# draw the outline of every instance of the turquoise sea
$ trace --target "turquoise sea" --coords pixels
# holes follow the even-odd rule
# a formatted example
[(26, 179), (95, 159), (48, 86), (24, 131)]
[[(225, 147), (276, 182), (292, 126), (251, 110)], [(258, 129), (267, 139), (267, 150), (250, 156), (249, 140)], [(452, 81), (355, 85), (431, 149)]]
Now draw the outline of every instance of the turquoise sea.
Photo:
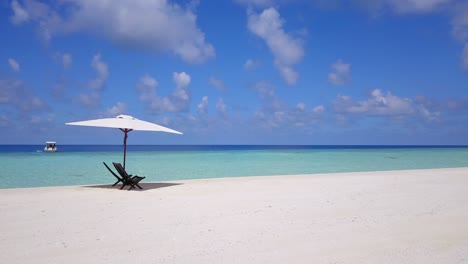
[[(147, 177), (144, 182), (170, 181), (172, 180), (269, 175), (305, 174), (368, 171), (468, 167), (468, 146), (298, 146), (237, 146), (128, 146), (126, 168), (129, 173)], [(0, 188), (36, 187), (44, 186), (83, 185), (105, 184), (114, 183), (114, 178), (103, 165), (103, 161), (110, 165), (112, 161), (123, 162), (122, 146), (70, 145), (59, 146), (59, 153), (43, 153), (43, 145), (0, 145)]]

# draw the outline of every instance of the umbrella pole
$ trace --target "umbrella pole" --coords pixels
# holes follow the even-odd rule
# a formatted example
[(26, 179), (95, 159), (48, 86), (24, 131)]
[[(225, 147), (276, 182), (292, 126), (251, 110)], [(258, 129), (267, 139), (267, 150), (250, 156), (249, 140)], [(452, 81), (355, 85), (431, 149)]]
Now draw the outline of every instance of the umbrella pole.
[(126, 158), (126, 144), (128, 136), (128, 132), (132, 131), (132, 129), (119, 129), (124, 132), (124, 154), (123, 167), (125, 170)]

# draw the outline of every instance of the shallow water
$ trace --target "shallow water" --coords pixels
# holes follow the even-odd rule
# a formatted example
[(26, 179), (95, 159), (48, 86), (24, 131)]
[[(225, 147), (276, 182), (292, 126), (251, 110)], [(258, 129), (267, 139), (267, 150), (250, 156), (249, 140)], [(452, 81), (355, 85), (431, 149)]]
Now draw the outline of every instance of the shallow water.
[[(129, 146), (127, 157), (126, 168), (129, 173), (146, 176), (145, 182), (166, 181), (186, 179), (214, 178), (265, 175), (305, 174), (345, 172), (440, 168), (459, 167), (468, 167), (468, 147), (412, 147), (366, 146), (362, 147), (316, 146)], [(111, 166), (113, 161), (122, 162), (122, 146), (59, 146), (60, 152), (54, 153), (44, 153), (40, 151), (41, 146), (0, 146), (0, 188), (101, 184), (114, 183), (114, 178), (103, 165), (103, 161)]]

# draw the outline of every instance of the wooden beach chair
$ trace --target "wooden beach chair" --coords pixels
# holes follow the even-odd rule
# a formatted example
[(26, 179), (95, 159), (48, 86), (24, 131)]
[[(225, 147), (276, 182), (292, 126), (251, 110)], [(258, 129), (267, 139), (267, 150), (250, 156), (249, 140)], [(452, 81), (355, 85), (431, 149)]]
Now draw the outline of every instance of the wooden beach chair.
[(114, 186), (118, 184), (120, 182), (122, 182), (123, 185), (124, 183), (123, 179), (113, 172), (104, 161), (103, 163), (104, 165), (109, 171), (117, 180), (112, 186)]
[(113, 162), (113, 164), (117, 171), (119, 173), (123, 180), (123, 185), (120, 189), (127, 185), (130, 185), (130, 188), (127, 190), (131, 190), (133, 188), (138, 187), (139, 189), (143, 189), (138, 183), (145, 178), (145, 177), (134, 175), (136, 176), (130, 175), (128, 174), (120, 163)]

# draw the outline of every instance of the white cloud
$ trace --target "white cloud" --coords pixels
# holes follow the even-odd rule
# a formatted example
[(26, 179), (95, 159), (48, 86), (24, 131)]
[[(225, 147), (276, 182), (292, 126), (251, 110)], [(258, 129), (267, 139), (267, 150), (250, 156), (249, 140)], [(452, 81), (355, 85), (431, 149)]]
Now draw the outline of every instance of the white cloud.
[(334, 108), (336, 112), (340, 112), (356, 114), (379, 115), (403, 115), (410, 114), (414, 112), (411, 99), (405, 98), (400, 98), (391, 94), (389, 91), (387, 94), (383, 94), (380, 89), (374, 89), (371, 93), (368, 99), (364, 101), (354, 101), (350, 96), (346, 96), (340, 95), (335, 99), (334, 104)]
[(8, 62), (10, 66), (13, 71), (18, 72), (20, 71), (20, 64), (14, 59), (10, 58), (9, 57)]
[(428, 13), (436, 11), (454, 2), (454, 0), (352, 0), (353, 3), (363, 7), (376, 14), (377, 14), (388, 9), (390, 11), (399, 14), (424, 13)]
[(419, 113), (426, 122), (433, 122), (440, 121), (440, 117), (441, 113), (437, 111), (432, 111), (434, 112), (429, 111), (425, 106), (421, 105), (417, 106), (417, 108)]
[(11, 2), (11, 7), (13, 11), (14, 15), (10, 17), (10, 21), (14, 24), (16, 25), (20, 24), (29, 20), (29, 15), (27, 11), (18, 3), (19, 2), (15, 0)]
[(462, 60), (463, 66), (465, 70), (468, 70), (468, 42), (467, 42), (464, 47), (462, 58)]
[(56, 52), (54, 56), (54, 59), (56, 59), (56, 61), (62, 65), (64, 69), (68, 69), (72, 65), (73, 61), (72, 55), (70, 53), (66, 53)]
[(135, 88), (139, 94), (141, 102), (142, 101), (147, 101), (152, 99), (156, 97), (156, 88), (158, 84), (158, 83), (154, 78), (147, 74), (141, 78), (139, 82)]
[(343, 85), (349, 82), (351, 78), (350, 74), (351, 68), (351, 64), (345, 63), (340, 59), (332, 65), (333, 72), (328, 75), (328, 82), (334, 85)]
[(27, 0), (23, 1), (23, 5), (20, 5), (18, 1), (13, 1), (11, 7), (14, 13), (10, 20), (13, 24), (18, 25), (22, 24), (25, 22), (33, 21), (37, 24), (40, 35), (47, 41), (51, 38), (52, 34), (58, 31), (64, 31), (60, 28), (65, 26), (61, 18), (56, 11), (50, 9), (48, 5), (44, 3), (34, 0)]
[(452, 0), (387, 0), (388, 4), (392, 6), (395, 11), (399, 13), (422, 13), (431, 12), (435, 10), (445, 4), (452, 2)]
[(297, 81), (299, 77), (299, 75), (292, 67), (283, 65), (284, 64), (278, 64), (277, 62), (276, 66), (281, 75), (288, 85), (294, 85)]
[(127, 111), (127, 107), (125, 103), (121, 102), (117, 102), (117, 104), (106, 110), (106, 115), (111, 116), (116, 116), (121, 114), (125, 114)]
[(77, 99), (79, 104), (80, 103), (83, 106), (87, 108), (95, 108), (99, 107), (100, 103), (100, 96), (97, 92), (93, 92), (89, 94), (79, 94)]
[(269, 99), (275, 97), (276, 97), (276, 92), (274, 87), (270, 82), (264, 81), (260, 81), (253, 84), (253, 89), (259, 94), (262, 99)]
[(433, 109), (436, 107), (430, 100), (424, 97), (418, 96), (413, 99), (407, 98), (403, 98), (396, 96), (389, 92), (385, 94), (380, 89), (374, 89), (365, 101), (354, 101), (350, 96), (338, 95), (333, 104), (335, 112), (342, 114), (349, 114), (375, 116), (409, 117), (418, 117), (428, 123), (440, 121), (441, 112)]
[(300, 102), (295, 106), (290, 106), (276, 95), (275, 88), (270, 83), (262, 81), (255, 83), (253, 87), (260, 97), (262, 105), (255, 113), (255, 122), (264, 127), (269, 129), (273, 128), (294, 126), (295, 127), (301, 127), (309, 129), (319, 121), (324, 110), (323, 106), (316, 107), (307, 111), (305, 103)]
[(234, 0), (237, 2), (241, 4), (247, 5), (249, 6), (251, 5), (261, 7), (266, 7), (271, 6), (273, 5), (275, 1), (273, 0)]
[(216, 109), (218, 114), (222, 116), (225, 116), (227, 107), (223, 99), (224, 98), (219, 98), (216, 105)]
[(251, 59), (248, 59), (244, 64), (244, 69), (247, 71), (252, 71), (258, 68), (259, 64), (260, 63)]
[[(193, 9), (194, 5), (190, 4), (187, 8), (166, 0), (116, 0), (112, 1), (102, 0), (74, 0), (62, 1), (60, 5), (48, 5), (31, 0), (25, 2), (23, 15), (17, 15), (17, 10), (11, 21), (18, 24), (26, 19), (21, 17), (28, 17), (36, 23), (45, 39), (49, 39), (58, 34), (68, 34), (78, 32), (90, 33), (101, 37), (105, 37), (121, 46), (154, 52), (171, 52), (179, 56), (185, 61), (191, 63), (200, 63), (215, 56), (215, 51), (212, 45), (206, 42), (204, 33), (198, 28), (196, 23), (197, 17)], [(63, 13), (58, 10), (67, 10), (66, 17)], [(22, 6), (15, 5), (16, 10)]]
[(208, 105), (208, 98), (207, 96), (203, 96), (201, 101), (199, 105), (198, 103), (197, 109), (199, 114), (202, 115), (206, 114), (207, 109)]
[(191, 78), (187, 73), (183, 72), (179, 73), (175, 72), (173, 74), (173, 79), (176, 84), (176, 87), (182, 89), (186, 88), (190, 83), (191, 82)]
[(249, 70), (251, 70), (252, 69), (254, 64), (253, 60), (249, 59), (244, 63), (244, 69)]
[(176, 85), (176, 88), (170, 96), (164, 97), (157, 95), (156, 90), (158, 83), (154, 78), (148, 75), (143, 76), (137, 84), (135, 89), (139, 94), (139, 99), (145, 104), (145, 108), (148, 112), (153, 113), (176, 112), (184, 112), (189, 110), (191, 96), (190, 95), (189, 86), (192, 78), (184, 72), (178, 73), (174, 72), (173, 75), (173, 79)]
[(91, 65), (94, 70), (96, 71), (97, 75), (97, 77), (89, 82), (88, 84), (88, 88), (92, 90), (99, 90), (103, 88), (107, 79), (109, 74), (108, 67), (107, 63), (106, 63), (101, 60), (101, 56), (100, 54), (96, 54), (93, 58)]
[(313, 113), (320, 114), (324, 112), (325, 111), (325, 107), (323, 105), (319, 105), (319, 106), (314, 107), (312, 110)]
[(41, 117), (36, 115), (32, 116), (31, 116), (29, 120), (29, 123), (32, 125), (39, 125), (42, 121)]
[(271, 52), (273, 53), (275, 60), (274, 64), (288, 85), (292, 85), (296, 83), (298, 78), (298, 73), (294, 71), (293, 66), (299, 62), (304, 56), (303, 42), (300, 38), (295, 38), (291, 35), (285, 32), (283, 28), (284, 21), (276, 9), (271, 7), (258, 14), (257, 14), (251, 10), (248, 11), (248, 29), (253, 33), (265, 41)]
[(62, 63), (65, 69), (70, 67), (72, 63), (72, 58), (71, 54), (67, 53), (63, 54), (62, 55)]
[(276, 95), (276, 91), (274, 87), (271, 83), (264, 81), (259, 81), (259, 82), (254, 83), (253, 88), (257, 93), (262, 101), (263, 107), (264, 108), (268, 111), (273, 111), (284, 108), (285, 107), (285, 103)]
[(34, 113), (37, 113), (49, 110), (49, 106), (41, 99), (34, 94), (31, 90), (26, 87), (22, 81), (18, 80), (6, 80), (0, 79), (0, 105), (11, 106), (15, 108), (18, 112), (18, 115), (23, 118), (29, 116)]
[(462, 42), (464, 42), (468, 40), (468, 3), (457, 5), (456, 6), (454, 13), (455, 11), (455, 13), (452, 20), (452, 33), (455, 38)]
[(306, 108), (306, 104), (302, 102), (301, 102), (297, 104), (296, 107), (298, 109), (302, 111), (304, 111)]
[(33, 96), (27, 101), (23, 101), (19, 104), (19, 108), (23, 111), (30, 111), (47, 108), (45, 102), (41, 99), (35, 96)]
[(222, 80), (214, 78), (215, 77), (210, 77), (208, 81), (210, 85), (211, 85), (218, 89), (219, 90), (224, 91), (226, 88), (224, 82)]
[(14, 104), (17, 100), (21, 99), (18, 97), (20, 89), (21, 90), (23, 90), (23, 84), (21, 81), (15, 80), (4, 80), (0, 79), (0, 104)]

